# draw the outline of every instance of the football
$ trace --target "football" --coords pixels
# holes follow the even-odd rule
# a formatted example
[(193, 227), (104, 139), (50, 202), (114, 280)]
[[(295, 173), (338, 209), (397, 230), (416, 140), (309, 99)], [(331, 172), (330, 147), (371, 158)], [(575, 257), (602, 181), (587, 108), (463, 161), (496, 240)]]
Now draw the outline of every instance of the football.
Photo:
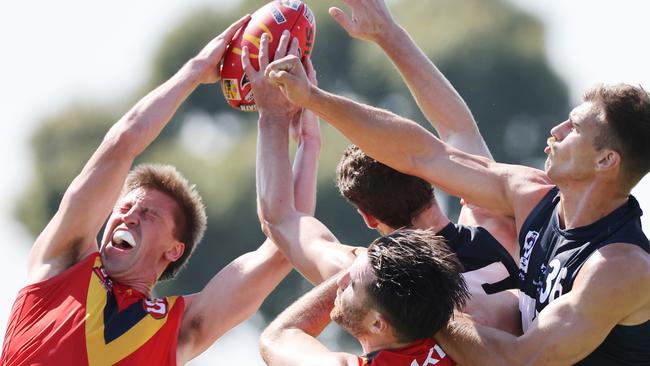
[(229, 105), (236, 109), (244, 111), (256, 111), (255, 100), (249, 83), (241, 65), (241, 56), (243, 47), (247, 46), (249, 50), (252, 64), (255, 69), (259, 69), (258, 56), (262, 33), (267, 33), (269, 37), (269, 57), (272, 61), (281, 35), (284, 30), (289, 30), (292, 37), (298, 38), (301, 59), (309, 55), (313, 48), (315, 39), (316, 25), (314, 14), (306, 4), (298, 0), (274, 0), (253, 13), (248, 23), (237, 32), (226, 50), (221, 68), (221, 85), (224, 96)]

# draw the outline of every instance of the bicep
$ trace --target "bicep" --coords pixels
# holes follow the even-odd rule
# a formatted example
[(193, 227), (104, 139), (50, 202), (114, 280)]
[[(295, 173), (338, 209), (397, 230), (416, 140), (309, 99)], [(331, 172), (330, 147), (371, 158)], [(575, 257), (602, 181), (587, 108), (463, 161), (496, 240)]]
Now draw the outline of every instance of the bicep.
[(496, 163), (486, 158), (469, 154), (447, 145), (443, 145), (434, 151), (425, 152), (421, 157), (414, 157), (411, 171), (405, 171), (405, 173), (419, 176), (450, 194), (464, 199), (468, 202), (494, 211), (502, 214), (511, 215), (513, 210), (508, 194), (509, 183), (508, 181), (514, 172), (513, 166)]
[(66, 191), (55, 214), (36, 240), (29, 255), (28, 268), (30, 282), (42, 280), (64, 270), (91, 252), (97, 250), (96, 237), (102, 225), (107, 218), (122, 188), (122, 184), (130, 166), (130, 162), (117, 159), (107, 159), (111, 155), (100, 148), (83, 169), (81, 173), (75, 178)]
[(257, 251), (244, 254), (229, 264), (213, 277), (201, 292), (186, 297), (186, 308), (181, 329), (182, 337), (185, 341), (184, 346), (192, 358), (206, 349), (223, 334), (255, 313), (263, 301), (268, 295), (290, 271), (291, 267), (284, 257), (277, 250), (273, 244), (267, 241)]
[[(595, 252), (587, 261), (577, 276), (572, 290), (551, 303), (541, 312), (533, 326), (522, 338), (529, 346), (537, 349), (538, 364), (562, 364), (575, 363), (588, 355), (600, 345), (615, 326), (632, 313), (640, 306), (647, 303), (650, 296), (646, 294), (639, 296), (638, 288), (648, 288), (650, 280), (648, 275), (640, 277), (639, 273), (648, 273), (647, 264), (636, 258), (630, 259), (615, 253), (619, 248), (610, 245)], [(608, 255), (607, 252), (614, 252), (614, 256)]]

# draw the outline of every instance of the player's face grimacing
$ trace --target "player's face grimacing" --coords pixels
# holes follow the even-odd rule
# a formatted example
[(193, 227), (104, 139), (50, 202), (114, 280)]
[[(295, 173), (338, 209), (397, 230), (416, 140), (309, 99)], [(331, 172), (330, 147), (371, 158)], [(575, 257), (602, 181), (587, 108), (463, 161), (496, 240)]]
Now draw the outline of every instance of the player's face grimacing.
[(152, 277), (157, 280), (156, 269), (165, 268), (164, 263), (178, 259), (183, 253), (184, 245), (177, 240), (174, 235), (175, 222), (174, 213), (178, 211), (177, 203), (169, 196), (155, 189), (143, 188), (137, 188), (119, 199), (107, 223), (100, 251), (105, 267), (109, 275), (117, 280), (123, 281), (127, 279)]
[(595, 141), (599, 134), (603, 123), (598, 107), (590, 102), (585, 102), (571, 111), (569, 119), (554, 127), (551, 131), (551, 136), (548, 140), (548, 145), (545, 151), (548, 155), (545, 164), (545, 171), (552, 180), (557, 183), (569, 179), (574, 181), (579, 180), (590, 179), (596, 172), (595, 168), (600, 157), (600, 152), (596, 147)]
[(338, 280), (338, 287), (337, 296), (335, 300), (334, 307), (330, 314), (331, 319), (338, 324), (352, 335), (358, 337), (367, 333), (371, 322), (369, 315), (370, 308), (366, 292), (366, 286), (372, 275), (370, 269), (367, 255), (364, 253), (357, 257), (346, 273)]

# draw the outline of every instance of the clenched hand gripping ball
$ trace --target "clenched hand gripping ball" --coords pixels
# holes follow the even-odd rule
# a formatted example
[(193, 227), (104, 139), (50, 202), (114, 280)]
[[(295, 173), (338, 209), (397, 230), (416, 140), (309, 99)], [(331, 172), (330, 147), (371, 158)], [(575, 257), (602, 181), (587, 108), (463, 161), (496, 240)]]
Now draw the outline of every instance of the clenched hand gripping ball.
[(269, 37), (269, 59), (272, 60), (280, 38), (284, 30), (289, 30), (292, 38), (297, 38), (299, 42), (301, 60), (308, 56), (311, 52), (314, 44), (316, 28), (315, 18), (310, 8), (300, 0), (274, 0), (253, 13), (248, 23), (238, 31), (229, 45), (223, 60), (221, 71), (221, 82), (223, 93), (229, 105), (236, 109), (244, 111), (256, 111), (256, 106), (250, 83), (245, 74), (241, 62), (242, 47), (247, 46), (251, 57), (251, 63), (255, 69), (259, 69), (258, 56), (262, 33), (267, 33)]

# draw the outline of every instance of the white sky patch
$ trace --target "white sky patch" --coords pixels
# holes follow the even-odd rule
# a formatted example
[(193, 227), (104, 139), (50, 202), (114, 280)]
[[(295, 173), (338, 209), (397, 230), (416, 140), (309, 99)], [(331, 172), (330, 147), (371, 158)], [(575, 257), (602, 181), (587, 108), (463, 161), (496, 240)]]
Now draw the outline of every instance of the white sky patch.
[[(27, 179), (30, 167), (27, 137), (39, 119), (58, 110), (72, 99), (83, 98), (113, 100), (134, 91), (149, 75), (149, 62), (163, 35), (196, 5), (231, 6), (237, 1), (213, 0), (157, 1), (153, 0), (97, 2), (77, 0), (52, 1), (0, 1), (0, 43), (3, 49), (0, 64), (0, 133), (3, 139), (0, 150), (4, 179), (0, 180), (0, 230), (6, 238), (3, 248), (0, 289), (4, 296), (0, 297), (0, 343), (3, 338), (7, 319), (15, 294), (25, 281), (26, 259), (31, 239), (14, 221), (10, 210)], [(646, 45), (650, 36), (650, 27), (645, 26), (650, 9), (650, 2), (631, 0), (610, 1), (590, 0), (509, 0), (540, 16), (547, 28), (547, 55), (553, 67), (568, 83), (573, 101), (578, 101), (583, 90), (598, 82), (626, 82), (650, 87), (650, 48)], [(252, 356), (240, 364), (262, 365), (257, 352), (258, 323), (254, 321), (231, 332), (218, 342), (215, 349), (191, 364), (213, 364), (217, 362), (239, 361), (243, 357)], [(650, 227), (650, 178), (646, 179), (633, 191), (648, 215), (643, 218), (645, 227)]]

